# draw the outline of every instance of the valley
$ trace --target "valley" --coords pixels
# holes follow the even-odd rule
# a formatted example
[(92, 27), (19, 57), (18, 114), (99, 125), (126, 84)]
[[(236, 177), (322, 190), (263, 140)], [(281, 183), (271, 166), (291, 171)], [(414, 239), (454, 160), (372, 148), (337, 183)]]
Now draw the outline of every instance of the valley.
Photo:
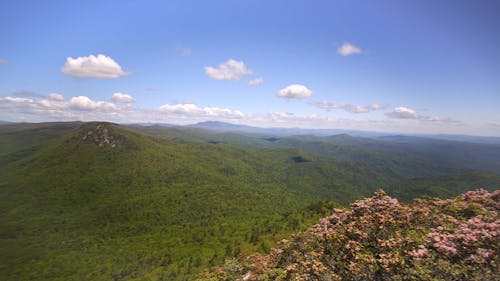
[[(330, 136), (273, 134), (269, 132), (220, 131), (209, 128), (123, 125), (101, 122), (72, 122), (67, 123), (12, 124), (0, 125), (0, 245), (2, 249), (0, 273), (8, 280), (189, 280), (207, 268), (222, 264), (226, 259), (256, 252), (266, 253), (274, 246), (275, 242), (316, 223), (318, 219), (329, 214), (333, 208), (345, 206), (382, 188), (391, 195), (408, 202), (417, 197), (427, 196), (446, 198), (476, 187), (494, 190), (499, 188), (500, 177), (494, 168), (500, 165), (500, 145), (427, 139), (398, 142), (343, 134)], [(457, 155), (459, 149), (464, 156)]]

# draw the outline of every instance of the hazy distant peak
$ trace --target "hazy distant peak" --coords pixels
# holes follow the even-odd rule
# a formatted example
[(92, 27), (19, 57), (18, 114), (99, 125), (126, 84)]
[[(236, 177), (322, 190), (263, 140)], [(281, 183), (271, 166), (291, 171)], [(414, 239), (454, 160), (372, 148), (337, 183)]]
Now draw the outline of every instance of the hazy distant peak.
[(204, 127), (223, 128), (235, 128), (242, 127), (242, 125), (239, 125), (226, 122), (218, 121), (203, 121), (205, 122), (200, 122), (193, 125), (195, 126)]

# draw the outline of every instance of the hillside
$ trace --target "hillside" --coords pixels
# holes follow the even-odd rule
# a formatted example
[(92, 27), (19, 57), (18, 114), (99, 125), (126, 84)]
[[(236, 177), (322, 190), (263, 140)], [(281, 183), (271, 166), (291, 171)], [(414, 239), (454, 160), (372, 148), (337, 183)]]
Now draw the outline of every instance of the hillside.
[(388, 186), (385, 189), (389, 195), (405, 202), (411, 202), (414, 198), (425, 197), (434, 197), (447, 198), (455, 196), (460, 193), (463, 193), (469, 190), (471, 186), (476, 186), (487, 187), (488, 190), (496, 190), (500, 189), (500, 176), (484, 173), (461, 173), (463, 174), (458, 174), (428, 178), (415, 178), (399, 182), (396, 184)]
[(445, 200), (435, 199), (419, 199), (410, 204), (402, 204), (378, 190), (373, 197), (354, 202), (349, 209), (335, 209), (331, 215), (320, 220), (319, 224), (280, 243), (269, 255), (254, 255), (228, 260), (224, 265), (201, 275), (199, 280), (450, 280), (498, 280), (500, 260), (500, 246), (497, 239), (500, 234), (500, 194), (498, 190), (492, 193), (481, 190), (467, 192), (455, 198)]
[(31, 150), (42, 144), (46, 141), (62, 136), (62, 135), (78, 128), (82, 124), (79, 122), (55, 122), (51, 123), (15, 123), (13, 124), (9, 123), (0, 125), (0, 156), (4, 156), (6, 154), (23, 150)]
[(159, 126), (143, 127), (137, 127), (132, 128), (142, 133), (180, 143), (202, 143), (223, 144), (242, 147), (267, 148), (296, 148), (319, 157), (337, 162), (367, 166), (372, 170), (389, 181), (409, 179), (419, 177), (432, 177), (471, 172), (485, 172), (500, 175), (500, 144), (463, 142), (424, 137), (402, 136), (380, 136), (373, 138), (341, 134), (325, 136), (311, 135), (282, 135), (266, 131), (266, 133), (248, 133), (232, 130), (222, 131), (209, 127), (163, 127)]
[[(404, 200), (410, 200), (417, 196), (454, 196), (470, 186), (483, 186), (491, 190), (498, 189), (499, 177), (484, 172), (415, 178), (433, 158), (429, 156), (420, 163), (381, 145), (379, 141), (342, 135), (329, 137), (299, 136), (280, 138), (267, 135), (247, 135), (228, 132), (215, 132), (197, 128), (127, 126), (101, 122), (76, 123), (13, 124), (0, 126), (0, 250), (0, 273), (4, 280), (189, 280), (204, 269), (223, 263), (225, 259), (255, 252), (267, 252), (277, 241), (309, 226), (336, 207), (347, 206), (353, 201), (368, 196), (380, 187), (387, 187), (388, 193)], [(392, 171), (398, 165), (407, 167), (406, 179)], [(396, 154), (401, 162), (390, 163)]]
[(277, 149), (259, 150), (210, 144), (179, 144), (136, 133), (122, 126), (106, 123), (84, 123), (78, 129), (46, 142), (20, 159), (11, 158), (3, 163), (0, 172), (0, 244), (2, 249), (0, 273), (9, 280), (26, 280), (35, 277), (52, 280), (132, 280), (141, 276), (182, 280), (201, 268), (221, 262), (227, 257), (237, 253), (268, 249), (272, 242), (323, 214), (323, 210), (307, 208), (311, 204), (327, 199), (344, 204), (369, 191), (368, 179), (357, 179), (353, 171), (317, 158), (295, 149)]

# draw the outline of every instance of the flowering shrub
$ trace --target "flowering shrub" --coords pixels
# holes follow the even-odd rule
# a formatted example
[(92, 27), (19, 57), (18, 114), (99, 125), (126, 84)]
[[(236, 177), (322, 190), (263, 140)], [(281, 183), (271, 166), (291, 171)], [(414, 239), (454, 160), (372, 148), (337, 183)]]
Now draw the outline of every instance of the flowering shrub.
[(500, 275), (499, 268), (499, 242), (500, 221), (498, 216), (500, 191), (490, 193), (481, 189), (468, 192), (456, 198), (444, 200), (434, 199), (420, 199), (409, 205), (399, 203), (396, 199), (389, 197), (382, 191), (377, 191), (373, 197), (357, 201), (351, 205), (349, 210), (334, 209), (333, 213), (305, 232), (297, 234), (289, 240), (283, 240), (267, 255), (255, 255), (230, 261), (224, 266), (203, 275), (202, 279), (221, 280), (394, 280), (498, 280)]

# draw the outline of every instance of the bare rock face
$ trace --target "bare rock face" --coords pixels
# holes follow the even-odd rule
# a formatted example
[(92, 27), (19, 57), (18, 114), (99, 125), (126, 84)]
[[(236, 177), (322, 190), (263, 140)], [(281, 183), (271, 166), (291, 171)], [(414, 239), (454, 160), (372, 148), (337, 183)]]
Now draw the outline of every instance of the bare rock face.
[(76, 137), (80, 142), (88, 143), (92, 143), (99, 147), (112, 147), (110, 148), (120, 147), (124, 146), (126, 142), (126, 138), (123, 136), (115, 133), (115, 130), (111, 124), (107, 123), (90, 123), (82, 127), (79, 133)]

